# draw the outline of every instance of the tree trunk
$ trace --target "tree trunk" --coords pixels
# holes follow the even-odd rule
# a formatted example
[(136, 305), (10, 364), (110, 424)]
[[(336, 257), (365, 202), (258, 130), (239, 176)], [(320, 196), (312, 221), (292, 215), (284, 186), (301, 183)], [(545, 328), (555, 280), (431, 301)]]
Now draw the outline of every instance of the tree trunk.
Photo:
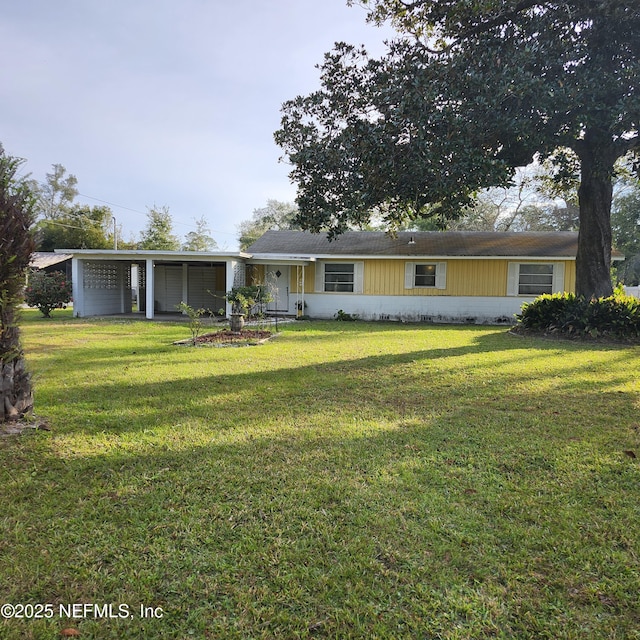
[(611, 263), (612, 235), (611, 225), (612, 185), (615, 157), (610, 140), (607, 144), (599, 144), (594, 140), (595, 136), (588, 133), (583, 141), (579, 154), (581, 162), (581, 183), (578, 191), (580, 212), (578, 247), (576, 259), (576, 294), (587, 298), (611, 296), (613, 292), (610, 269)]
[(19, 419), (33, 410), (34, 401), (30, 375), (27, 369), (20, 343), (19, 330), (16, 321), (15, 309), (11, 306), (0, 302), (0, 423)]
[(24, 358), (20, 357), (7, 363), (0, 361), (0, 386), (2, 393), (2, 403), (0, 407), (0, 423), (19, 419), (32, 411), (34, 402), (30, 376), (27, 371)]

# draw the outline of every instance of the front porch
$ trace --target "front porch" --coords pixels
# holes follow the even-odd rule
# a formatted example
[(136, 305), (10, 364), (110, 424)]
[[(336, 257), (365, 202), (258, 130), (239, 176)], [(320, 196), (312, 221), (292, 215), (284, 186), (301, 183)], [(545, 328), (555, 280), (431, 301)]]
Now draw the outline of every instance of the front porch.
[(307, 269), (312, 262), (311, 258), (287, 256), (277, 256), (272, 259), (261, 256), (252, 256), (247, 265), (247, 279), (249, 283), (266, 285), (272, 298), (266, 307), (267, 315), (283, 317), (295, 317), (304, 315), (306, 306), (305, 295), (307, 288)]

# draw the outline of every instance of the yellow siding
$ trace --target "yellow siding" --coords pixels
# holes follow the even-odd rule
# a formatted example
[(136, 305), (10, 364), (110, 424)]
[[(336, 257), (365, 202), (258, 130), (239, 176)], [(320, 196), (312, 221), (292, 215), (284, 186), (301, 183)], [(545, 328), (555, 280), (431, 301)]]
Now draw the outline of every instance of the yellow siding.
[(265, 265), (254, 264), (249, 266), (247, 270), (247, 284), (254, 285), (263, 284), (265, 280)]
[(225, 291), (226, 285), (226, 269), (223, 267), (216, 269), (216, 277), (215, 286), (217, 291)]
[[(311, 264), (304, 267), (304, 293), (314, 293), (315, 287), (315, 264)], [(291, 267), (291, 278), (290, 289), (291, 293), (299, 293), (298, 286), (298, 277), (302, 278), (302, 267), (300, 267), (300, 271), (298, 273), (298, 269), (295, 265)]]
[(576, 265), (575, 261), (569, 261), (565, 263), (565, 291), (568, 292), (575, 293), (576, 279)]
[[(426, 288), (404, 289), (406, 260), (371, 259), (364, 261), (364, 295), (440, 296), (506, 296), (508, 263), (518, 260), (496, 259), (435, 260), (432, 262), (447, 262), (446, 289)], [(575, 261), (565, 261), (565, 291), (575, 292)], [(304, 293), (314, 293), (315, 285), (315, 264), (305, 266), (304, 285)], [(292, 293), (298, 293), (297, 268), (292, 265), (290, 288)], [(264, 278), (264, 265), (254, 265), (253, 281), (257, 282)], [(427, 260), (416, 260), (416, 262), (431, 262)], [(538, 262), (549, 262), (542, 260)]]
[(447, 264), (446, 289), (426, 288), (404, 289), (405, 260), (370, 260), (365, 262), (365, 274), (364, 293), (368, 295), (448, 296), (506, 296), (508, 261), (504, 260), (444, 260)]
[(506, 296), (507, 282), (508, 262), (504, 260), (456, 260), (447, 262), (447, 285), (446, 294), (456, 296)]

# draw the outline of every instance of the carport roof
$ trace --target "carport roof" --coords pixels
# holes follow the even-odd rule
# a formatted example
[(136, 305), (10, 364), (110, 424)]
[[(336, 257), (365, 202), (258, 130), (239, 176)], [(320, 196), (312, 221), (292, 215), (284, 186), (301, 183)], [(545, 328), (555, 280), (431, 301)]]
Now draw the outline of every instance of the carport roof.
[(202, 261), (206, 262), (215, 261), (236, 260), (250, 257), (244, 252), (223, 252), (219, 251), (213, 252), (175, 251), (141, 250), (108, 250), (86, 249), (64, 249), (65, 254), (70, 254), (74, 257), (82, 259), (140, 261), (148, 259), (165, 262), (169, 261), (174, 262)]

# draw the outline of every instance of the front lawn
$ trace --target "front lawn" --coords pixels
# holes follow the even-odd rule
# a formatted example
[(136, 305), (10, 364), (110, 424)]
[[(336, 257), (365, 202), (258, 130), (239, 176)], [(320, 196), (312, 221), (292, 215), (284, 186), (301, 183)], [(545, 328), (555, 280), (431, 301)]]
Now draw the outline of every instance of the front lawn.
[[(504, 328), (320, 322), (284, 324), (278, 337), (261, 346), (222, 349), (173, 346), (172, 342), (189, 337), (187, 324), (71, 319), (68, 312), (55, 312), (49, 321), (27, 311), (22, 334), (36, 386), (36, 412), (52, 429), (0, 440), (0, 604), (3, 615), (21, 613), (30, 619), (0, 620), (0, 638), (58, 640), (62, 631), (96, 639), (397, 638), (640, 638), (640, 466), (640, 347), (562, 342), (509, 335)], [(39, 612), (17, 605), (51, 604)], [(71, 603), (95, 606), (69, 610)]]

